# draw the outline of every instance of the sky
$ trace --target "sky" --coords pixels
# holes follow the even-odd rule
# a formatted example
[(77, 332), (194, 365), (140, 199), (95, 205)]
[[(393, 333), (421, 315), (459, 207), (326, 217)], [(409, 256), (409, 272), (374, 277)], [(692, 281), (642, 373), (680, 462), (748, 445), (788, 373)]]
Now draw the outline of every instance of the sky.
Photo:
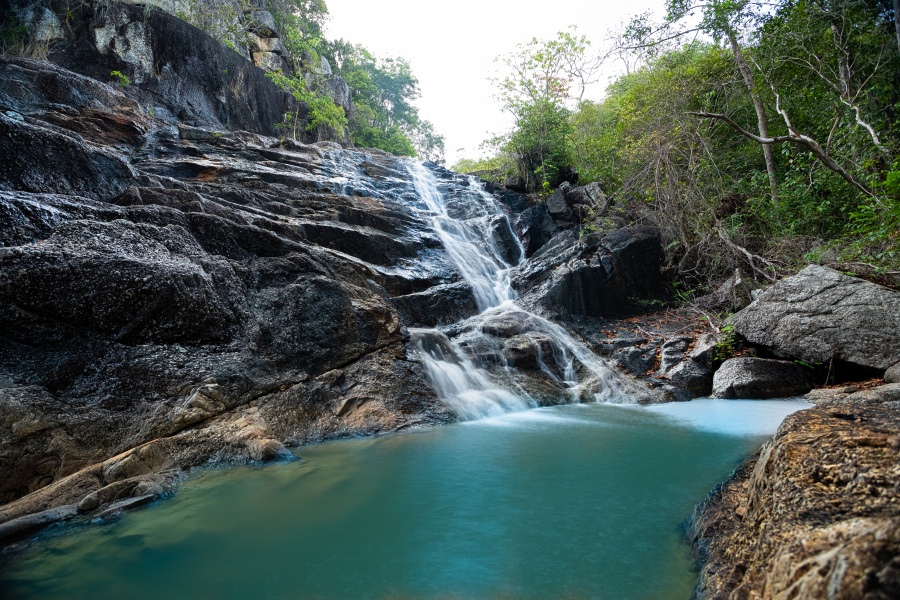
[[(486, 138), (509, 130), (510, 121), (493, 98), (495, 91), (487, 79), (497, 71), (496, 56), (512, 52), (517, 44), (529, 42), (534, 37), (547, 40), (574, 24), (578, 32), (587, 36), (598, 50), (608, 30), (632, 15), (651, 10), (661, 13), (663, 0), (457, 0), (433, 3), (421, 0), (326, 0), (331, 18), (326, 29), (328, 38), (341, 38), (364, 46), (377, 56), (401, 56), (408, 60), (420, 85), (421, 96), (417, 103), (421, 117), (432, 122), (437, 132), (445, 136), (448, 166), (461, 157), (475, 158), (482, 154), (478, 147)], [(590, 89), (585, 98), (600, 99), (604, 84)], [(608, 75), (614, 74), (615, 67), (611, 66)]]

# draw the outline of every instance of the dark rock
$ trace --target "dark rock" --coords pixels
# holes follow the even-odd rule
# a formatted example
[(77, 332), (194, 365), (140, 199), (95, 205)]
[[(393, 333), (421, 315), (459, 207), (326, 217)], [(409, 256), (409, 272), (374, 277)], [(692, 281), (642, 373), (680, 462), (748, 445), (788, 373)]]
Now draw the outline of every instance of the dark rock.
[(530, 258), (540, 249), (559, 231), (559, 227), (551, 217), (545, 204), (536, 204), (519, 213), (515, 220), (514, 228), (521, 241), (525, 253), (525, 257)]
[(895, 409), (869, 405), (814, 408), (788, 416), (773, 439), (738, 469), (732, 479), (715, 490), (692, 514), (687, 531), (702, 564), (695, 596), (699, 598), (794, 598), (800, 600), (818, 600), (822, 598), (886, 599), (896, 597), (900, 587), (900, 522), (897, 510), (898, 432), (900, 413)]
[(77, 7), (63, 38), (51, 47), (50, 60), (58, 65), (100, 81), (111, 81), (110, 73), (115, 70), (125, 73), (132, 82), (126, 91), (140, 100), (141, 104), (151, 103), (166, 110), (157, 112), (156, 116), (172, 122), (244, 130), (270, 135), (276, 134), (275, 125), (283, 120), (285, 113), (298, 110), (297, 105), (288, 94), (273, 84), (260, 69), (204, 32), (174, 16), (156, 9), (111, 2), (94, 15), (87, 8)]
[(589, 216), (588, 211), (590, 211), (590, 216), (597, 217), (601, 217), (605, 216), (611, 203), (599, 183), (593, 182), (588, 185), (571, 189), (565, 193), (565, 198), (566, 202), (579, 219), (583, 219)]
[(656, 361), (656, 349), (654, 346), (642, 347), (635, 347), (634, 346), (621, 348), (613, 353), (612, 357), (620, 368), (635, 376), (645, 376), (648, 372), (652, 371)]
[(661, 273), (662, 253), (658, 229), (640, 226), (617, 231), (604, 237), (591, 236), (579, 241), (575, 232), (571, 230), (558, 235), (527, 262), (515, 276), (514, 285), (519, 292), (523, 303), (540, 311), (559, 316), (581, 315), (601, 317), (624, 316), (640, 312), (647, 303), (658, 302), (667, 296)]
[[(408, 357), (400, 318), (388, 295), (407, 295), (460, 278), (410, 199), (415, 194), (403, 162), (384, 154), (348, 153), (335, 163), (325, 156), (338, 146), (301, 146), (251, 134), (186, 126), (152, 131), (150, 147), (134, 128), (147, 122), (121, 93), (57, 67), (18, 61), (0, 63), (0, 93), (27, 114), (19, 118), (4, 117), (0, 148), (13, 148), (11, 131), (23, 130), (30, 141), (66, 139), (71, 156), (56, 156), (52, 143), (31, 158), (48, 171), (44, 178), (5, 171), (7, 191), (0, 191), (0, 448), (4, 475), (0, 482), (0, 523), (69, 503), (100, 512), (111, 503), (172, 489), (183, 469), (213, 461), (240, 463), (288, 458), (287, 445), (454, 420), (453, 414), (437, 400), (420, 364)], [(369, 161), (403, 176), (382, 181), (363, 177), (361, 163)], [(363, 196), (339, 196), (338, 174)], [(126, 171), (108, 176), (103, 161), (110, 155)], [(64, 177), (72, 160), (80, 179)], [(95, 113), (110, 111), (100, 127)]]
[(764, 399), (795, 396), (804, 394), (811, 389), (811, 378), (803, 367), (795, 363), (766, 359), (745, 357), (730, 359), (724, 362), (713, 376), (713, 397), (724, 398)]
[(536, 332), (530, 332), (526, 334), (514, 336), (504, 341), (502, 348), (503, 355), (511, 367), (524, 370), (535, 370), (540, 369), (546, 359), (551, 362), (553, 349), (551, 340), (547, 335)]
[(454, 323), (478, 313), (474, 296), (471, 288), (467, 283), (458, 283), (435, 286), (423, 292), (394, 297), (392, 301), (397, 308), (405, 324), (409, 326), (424, 327), (432, 327)]
[(490, 227), (493, 243), (497, 250), (497, 254), (509, 265), (516, 265), (524, 258), (522, 249), (511, 228), (509, 220), (506, 216), (498, 215), (491, 219)]
[(112, 152), (88, 144), (76, 134), (68, 133), (52, 127), (9, 118), (6, 114), (0, 112), (0, 189), (58, 193), (82, 196), (95, 199), (106, 200), (118, 195), (127, 187), (133, 184), (134, 174), (126, 161)]
[(673, 367), (668, 373), (669, 380), (674, 387), (688, 391), (693, 397), (708, 396), (712, 393), (713, 385), (713, 373), (711, 369), (705, 365), (692, 359), (688, 358)]
[(895, 364), (900, 356), (900, 293), (820, 266), (809, 266), (796, 275), (780, 281), (767, 290), (750, 306), (733, 316), (732, 320), (736, 332), (751, 342), (766, 347), (779, 356), (797, 358), (810, 363), (838, 360), (865, 367), (884, 370)]
[(557, 225), (561, 230), (572, 226), (576, 221), (575, 215), (566, 200), (565, 192), (561, 189), (557, 189), (545, 202), (549, 214), (555, 220)]

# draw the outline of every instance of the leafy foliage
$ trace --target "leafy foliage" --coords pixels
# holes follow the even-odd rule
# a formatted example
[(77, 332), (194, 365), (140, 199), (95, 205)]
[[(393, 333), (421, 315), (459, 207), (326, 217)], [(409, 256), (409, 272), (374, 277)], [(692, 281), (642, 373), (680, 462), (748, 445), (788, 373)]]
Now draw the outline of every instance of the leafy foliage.
[[(837, 266), (851, 261), (857, 271), (897, 273), (900, 268), (900, 58), (891, 0), (781, 0), (767, 7), (744, 0), (668, 0), (668, 20), (654, 24), (646, 14), (631, 21), (612, 52), (628, 55), (625, 65), (640, 64), (612, 83), (602, 101), (578, 101), (577, 79), (564, 69), (551, 43), (533, 41), (505, 59), (513, 75), (500, 83), (499, 102), (516, 117), (516, 129), (503, 140), (499, 154), (513, 156), (524, 174), (533, 173), (534, 189), (571, 169), (582, 183), (599, 181), (621, 210), (662, 227), (669, 263), (688, 286), (706, 286), (740, 266), (759, 278), (773, 278), (810, 259)], [(571, 44), (568, 50), (586, 57), (587, 41)], [(707, 42), (682, 43), (699, 30), (708, 35)]]

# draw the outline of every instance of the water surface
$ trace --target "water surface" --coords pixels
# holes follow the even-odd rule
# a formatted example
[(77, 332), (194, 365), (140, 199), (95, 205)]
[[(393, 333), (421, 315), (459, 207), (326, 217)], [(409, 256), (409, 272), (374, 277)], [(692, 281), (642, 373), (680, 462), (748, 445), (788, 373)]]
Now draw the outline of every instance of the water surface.
[(771, 434), (785, 415), (808, 405), (799, 401), (699, 401), (650, 407), (598, 405), (565, 406), (533, 410), (419, 432), (331, 443), (300, 449), (301, 462), (209, 472), (188, 482), (174, 497), (128, 515), (116, 523), (46, 536), (25, 554), (12, 558), (0, 577), (0, 588), (13, 598), (168, 599), (523, 598), (673, 599), (690, 597), (696, 576), (679, 526), (695, 505)]

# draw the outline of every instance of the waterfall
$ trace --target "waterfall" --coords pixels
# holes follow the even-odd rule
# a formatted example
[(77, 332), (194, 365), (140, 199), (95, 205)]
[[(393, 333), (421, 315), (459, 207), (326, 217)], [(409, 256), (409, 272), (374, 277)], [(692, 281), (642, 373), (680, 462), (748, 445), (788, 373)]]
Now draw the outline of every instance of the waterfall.
[[(484, 332), (499, 321), (522, 324), (526, 342), (533, 344), (536, 366), (543, 379), (550, 382), (568, 402), (579, 402), (585, 400), (624, 403), (631, 402), (635, 386), (558, 325), (514, 305), (516, 295), (511, 283), (514, 266), (506, 261), (494, 238), (493, 227), (500, 218), (518, 245), (518, 239), (493, 196), (485, 191), (480, 181), (471, 176), (463, 201), (453, 200), (440, 191), (436, 177), (421, 163), (410, 161), (407, 165), (418, 199), (424, 203), (432, 226), (461, 276), (472, 288), (480, 314), (466, 321), (463, 333), (453, 340), (437, 329), (410, 328), (413, 344), (439, 397), (463, 419), (474, 419), (538, 406), (538, 401), (519, 382), (520, 374), (504, 355), (499, 340)], [(474, 361), (466, 357), (461, 345), (471, 346), (475, 351)], [(522, 259), (524, 252), (519, 244), (517, 261)]]

